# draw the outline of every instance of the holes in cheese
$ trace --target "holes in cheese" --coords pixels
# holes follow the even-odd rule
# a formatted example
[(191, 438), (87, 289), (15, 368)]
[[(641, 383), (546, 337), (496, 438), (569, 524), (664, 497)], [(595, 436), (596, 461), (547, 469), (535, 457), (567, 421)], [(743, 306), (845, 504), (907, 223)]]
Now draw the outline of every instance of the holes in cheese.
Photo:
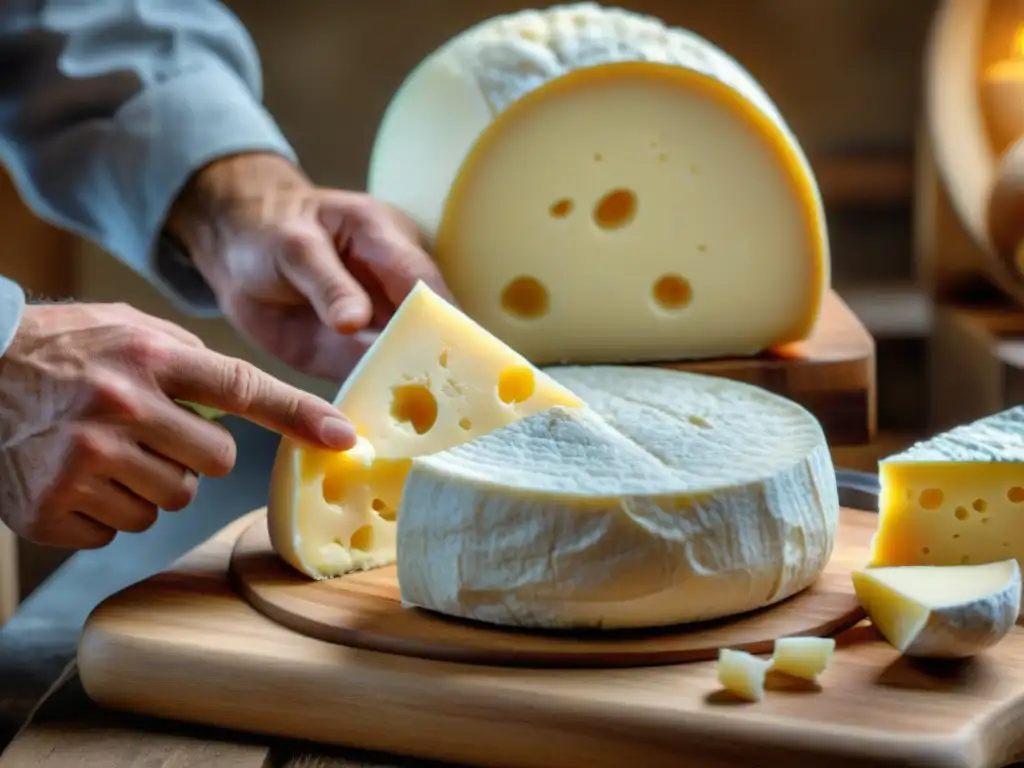
[[(446, 281), (469, 316), (535, 363), (612, 363), (754, 354), (769, 347), (805, 338), (812, 331), (830, 280), (829, 248), (819, 190), (801, 147), (763, 88), (733, 59), (698, 35), (625, 10), (586, 3), (523, 11), (488, 19), (448, 41), (413, 70), (389, 103), (373, 145), (367, 190), (406, 211), (425, 232)], [(652, 286), (665, 275), (680, 275), (699, 290), (683, 300), (652, 301)], [(532, 301), (508, 289), (524, 276), (531, 278)]]
[(638, 203), (636, 193), (630, 189), (615, 189), (602, 196), (595, 206), (593, 216), (595, 224), (601, 229), (606, 231), (619, 229), (631, 223), (636, 214)]
[(502, 290), (500, 299), (501, 305), (508, 314), (520, 319), (536, 319), (548, 313), (549, 295), (547, 290), (536, 278), (521, 276), (515, 278)]
[(669, 311), (674, 311), (685, 308), (692, 299), (692, 289), (689, 282), (680, 275), (664, 275), (654, 284), (652, 292), (653, 297), (658, 306)]
[(816, 579), (831, 555), (838, 518), (838, 500), (833, 466), (821, 427), (813, 416), (796, 404), (755, 387), (718, 378), (647, 367), (588, 366), (547, 368), (546, 373), (583, 399), (586, 409), (552, 408), (443, 451), (416, 457), (407, 477), (397, 523), (399, 585), (405, 602), (452, 616), (510, 626), (551, 627), (650, 627), (711, 619), (764, 607), (804, 589)]
[(272, 544), (282, 558), (307, 575), (320, 579), (395, 561), (395, 528), (411, 458), (440, 451), (557, 405), (581, 408), (580, 398), (520, 356), (421, 283), (414, 288), (342, 388), (334, 404), (354, 422), (359, 437), (353, 449), (339, 453), (308, 450), (288, 440), (281, 441), (272, 471), (268, 515)]
[(552, 203), (549, 209), (549, 213), (552, 218), (564, 218), (570, 215), (574, 208), (574, 204), (572, 200), (567, 198), (563, 198), (553, 203)]
[(940, 658), (961, 658), (975, 655), (994, 645), (1012, 629), (1019, 617), (1021, 596), (1020, 567), (1015, 559), (979, 565), (945, 566), (903, 566), (873, 568), (853, 573), (853, 582), (859, 600), (878, 630), (890, 644), (906, 656)]
[(921, 442), (878, 463), (881, 487), (879, 529), (874, 539), (869, 564), (876, 566), (981, 564), (1024, 557), (1024, 527), (1019, 525), (1020, 505), (1014, 499), (1014, 488), (1020, 488), (1024, 469), (1024, 408), (1017, 407), (953, 429)]

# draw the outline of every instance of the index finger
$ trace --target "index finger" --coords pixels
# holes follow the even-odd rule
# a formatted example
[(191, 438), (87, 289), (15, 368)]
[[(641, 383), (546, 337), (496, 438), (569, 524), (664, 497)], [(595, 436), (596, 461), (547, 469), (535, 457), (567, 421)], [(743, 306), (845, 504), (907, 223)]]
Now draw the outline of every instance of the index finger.
[(181, 347), (174, 352), (170, 364), (155, 372), (158, 383), (165, 394), (174, 399), (185, 400), (242, 417), (280, 434), (315, 447), (333, 450), (346, 450), (355, 444), (355, 429), (334, 406), (322, 399), (279, 380), (246, 361), (222, 355), (204, 348)]

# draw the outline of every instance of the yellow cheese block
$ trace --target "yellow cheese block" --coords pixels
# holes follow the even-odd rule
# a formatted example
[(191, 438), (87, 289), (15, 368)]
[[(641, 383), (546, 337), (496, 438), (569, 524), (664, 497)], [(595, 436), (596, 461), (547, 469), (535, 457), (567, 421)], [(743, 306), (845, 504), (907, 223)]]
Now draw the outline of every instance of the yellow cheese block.
[(837, 644), (833, 638), (813, 637), (788, 637), (775, 640), (770, 670), (805, 680), (813, 681), (826, 669)]
[(285, 438), (281, 441), (272, 472), (268, 511), (269, 530), (274, 548), (291, 565), (313, 578), (326, 578), (395, 561), (395, 511), (399, 508), (405, 477), (413, 457), (438, 452), (557, 405), (580, 408), (583, 401), (420, 283), (409, 295), (338, 394), (334, 404), (354, 423), (359, 438), (354, 449), (338, 453), (307, 449)]
[(873, 541), (870, 566), (981, 564), (1013, 558), (1024, 559), (1024, 525), (1020, 525), (1024, 509), (1024, 408), (1017, 407), (943, 433), (880, 462), (879, 529)]
[(448, 284), (465, 312), (535, 363), (608, 363), (755, 354), (768, 347), (805, 338), (813, 328), (830, 280), (829, 250), (821, 199), (812, 171), (798, 143), (765, 91), (735, 60), (695, 34), (625, 10), (584, 3), (494, 17), (456, 36), (412, 71), (387, 108), (372, 151), (368, 191), (410, 213), (427, 235)]
[(764, 698), (766, 677), (771, 665), (770, 661), (740, 650), (720, 649), (717, 667), (718, 681), (727, 691), (740, 699), (753, 702)]
[(1021, 575), (1017, 561), (1011, 559), (982, 565), (952, 566), (903, 566), (875, 568), (853, 573), (853, 583), (859, 600), (879, 632), (898, 650), (907, 656), (941, 658), (961, 658), (975, 655), (994, 645), (1012, 630), (1019, 615), (1021, 596)]

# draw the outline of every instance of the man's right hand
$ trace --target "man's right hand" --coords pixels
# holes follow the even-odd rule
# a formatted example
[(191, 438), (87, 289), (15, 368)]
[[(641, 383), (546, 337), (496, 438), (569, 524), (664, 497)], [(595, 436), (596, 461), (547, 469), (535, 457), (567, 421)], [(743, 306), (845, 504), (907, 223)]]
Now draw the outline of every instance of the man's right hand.
[(192, 502), (200, 474), (221, 477), (233, 468), (237, 448), (226, 429), (173, 402), (190, 401), (243, 417), (314, 447), (344, 450), (355, 444), (354, 428), (329, 403), (285, 384), (245, 362), (217, 354), (184, 329), (121, 304), (56, 304), (28, 306), (13, 341), (0, 361), (0, 518), (16, 533), (35, 542), (70, 548), (97, 548), (109, 543), (118, 531), (141, 532), (155, 523), (159, 509), (178, 510)]

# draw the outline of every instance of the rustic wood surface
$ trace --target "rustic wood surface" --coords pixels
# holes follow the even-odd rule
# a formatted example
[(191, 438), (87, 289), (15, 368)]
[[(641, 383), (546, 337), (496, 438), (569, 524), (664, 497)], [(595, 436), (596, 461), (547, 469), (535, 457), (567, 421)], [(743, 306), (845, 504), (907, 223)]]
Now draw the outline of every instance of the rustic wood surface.
[(737, 618), (660, 631), (601, 633), (545, 633), (508, 631), (473, 622), (454, 621), (427, 611), (402, 606), (395, 565), (330, 580), (314, 581), (282, 562), (271, 546), (264, 512), (259, 513), (250, 527), (239, 537), (231, 557), (230, 574), (233, 585), (254, 607), (272, 620), (302, 634), (343, 645), (422, 658), (481, 664), (539, 666), (639, 666), (716, 659), (721, 647), (738, 648), (754, 653), (770, 653), (775, 638), (794, 635), (830, 636), (857, 623), (865, 616), (852, 587), (851, 572), (863, 566), (863, 554), (870, 543), (872, 527), (863, 525), (864, 511), (843, 510), (837, 540), (837, 549), (819, 580), (805, 591), (773, 607)]
[(830, 292), (815, 331), (807, 341), (752, 358), (733, 358), (673, 364), (667, 363), (659, 366), (713, 375), (754, 384), (792, 399), (811, 411), (821, 422), (831, 445), (856, 445), (870, 443), (876, 431), (875, 345), (872, 336), (848, 306), (835, 292)]
[(930, 382), (931, 386), (931, 429), (939, 431), (1024, 403), (1024, 310), (1005, 302), (981, 306), (961, 305), (941, 305), (937, 311), (931, 346)]
[[(960, 664), (916, 664), (902, 658), (868, 625), (860, 625), (838, 635), (839, 648), (819, 686), (775, 690), (760, 704), (740, 705), (718, 689), (714, 662), (615, 670), (535, 670), (435, 662), (351, 649), (300, 636), (259, 615), (231, 592), (226, 573), (231, 550), (252, 517), (241, 519), (182, 560), (171, 570), (106, 600), (88, 622), (80, 644), (79, 665), (86, 691), (105, 705), (181, 720), (202, 721), (219, 726), (480, 765), (557, 768), (561, 766), (677, 766), (682, 753), (695, 765), (753, 765), (770, 752), (792, 766), (875, 766), (912, 764), (996, 768), (1024, 755), (1024, 629), (1018, 628), (988, 654)], [(873, 528), (875, 517), (864, 515), (864, 525)], [(381, 727), (398, 721), (402, 728)]]

